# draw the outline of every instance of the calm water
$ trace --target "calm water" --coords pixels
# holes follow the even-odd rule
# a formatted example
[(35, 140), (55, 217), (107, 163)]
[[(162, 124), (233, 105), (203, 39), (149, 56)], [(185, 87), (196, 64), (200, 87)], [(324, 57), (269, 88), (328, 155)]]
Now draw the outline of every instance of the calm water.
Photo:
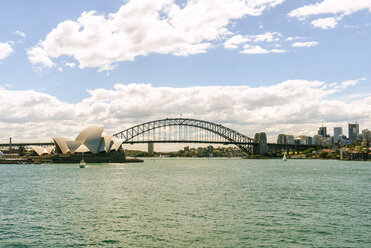
[(0, 247), (73, 247), (77, 246), (138, 247), (371, 247), (371, 162), (356, 162), (293, 160), (285, 162), (278, 160), (202, 159), (150, 159), (141, 164), (90, 165), (85, 169), (79, 169), (76, 164), (42, 165), (0, 165)]

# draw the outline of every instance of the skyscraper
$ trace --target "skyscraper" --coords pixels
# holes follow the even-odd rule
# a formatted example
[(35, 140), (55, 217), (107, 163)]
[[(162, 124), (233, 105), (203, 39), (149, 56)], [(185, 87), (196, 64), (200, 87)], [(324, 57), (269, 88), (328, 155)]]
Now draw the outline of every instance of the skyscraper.
[(318, 135), (322, 135), (323, 137), (327, 137), (327, 128), (322, 126), (323, 127), (319, 127), (318, 134)]
[(359, 124), (356, 123), (352, 124), (353, 123), (348, 123), (349, 139), (351, 141), (352, 141), (356, 140), (357, 136), (359, 133)]
[(334, 141), (338, 141), (339, 140), (343, 133), (342, 127), (334, 127)]

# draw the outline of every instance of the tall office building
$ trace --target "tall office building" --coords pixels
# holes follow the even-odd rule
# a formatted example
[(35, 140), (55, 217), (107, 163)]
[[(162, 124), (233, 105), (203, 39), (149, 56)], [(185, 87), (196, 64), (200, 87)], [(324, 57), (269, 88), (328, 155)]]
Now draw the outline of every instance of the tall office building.
[(327, 137), (327, 128), (322, 126), (323, 127), (319, 127), (318, 134), (318, 135), (322, 135), (323, 137)]
[(362, 130), (362, 145), (366, 147), (370, 147), (371, 145), (371, 131), (367, 129), (363, 129), (365, 130)]
[(278, 138), (277, 139), (277, 143), (280, 144), (287, 144), (287, 135), (285, 134), (279, 134)]
[(359, 124), (355, 123), (354, 124), (350, 123), (348, 123), (349, 140), (352, 141), (356, 140), (357, 138), (358, 133), (359, 135)]
[[(295, 140), (293, 135), (279, 134), (277, 141), (278, 144), (295, 144)], [(264, 137), (266, 137), (265, 134), (264, 132)]]
[(338, 141), (343, 134), (343, 132), (342, 127), (334, 127), (334, 141)]

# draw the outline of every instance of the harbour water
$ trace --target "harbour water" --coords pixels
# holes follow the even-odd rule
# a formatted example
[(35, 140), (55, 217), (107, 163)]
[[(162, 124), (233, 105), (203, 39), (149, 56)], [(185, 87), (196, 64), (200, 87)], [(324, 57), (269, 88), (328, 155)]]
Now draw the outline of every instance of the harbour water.
[(0, 247), (141, 247), (371, 247), (371, 163), (316, 160), (256, 160), (234, 159), (148, 159), (139, 164), (87, 164), (86, 169), (80, 169), (77, 164), (19, 165), (0, 165)]

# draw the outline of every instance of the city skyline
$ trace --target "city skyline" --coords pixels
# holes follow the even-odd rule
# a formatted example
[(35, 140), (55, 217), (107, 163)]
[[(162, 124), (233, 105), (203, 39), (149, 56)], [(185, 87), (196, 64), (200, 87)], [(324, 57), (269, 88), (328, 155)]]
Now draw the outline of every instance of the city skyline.
[(279, 133), (313, 136), (322, 122), (332, 134), (334, 127), (343, 127), (343, 133), (347, 134), (348, 122), (360, 122), (360, 131), (371, 127), (371, 86), (370, 57), (371, 1), (320, 0), (306, 1), (274, 0), (263, 0), (246, 3), (238, 0), (220, 1), (120, 1), (67, 1), (59, 2), (4, 0), (0, 12), (0, 139), (6, 143), (10, 136), (19, 141), (45, 141), (56, 135), (71, 137), (78, 131), (92, 124), (106, 125), (107, 132), (112, 133), (146, 121), (170, 117), (184, 117), (212, 121), (232, 128), (251, 137), (257, 132), (266, 132), (269, 140), (276, 140)]

